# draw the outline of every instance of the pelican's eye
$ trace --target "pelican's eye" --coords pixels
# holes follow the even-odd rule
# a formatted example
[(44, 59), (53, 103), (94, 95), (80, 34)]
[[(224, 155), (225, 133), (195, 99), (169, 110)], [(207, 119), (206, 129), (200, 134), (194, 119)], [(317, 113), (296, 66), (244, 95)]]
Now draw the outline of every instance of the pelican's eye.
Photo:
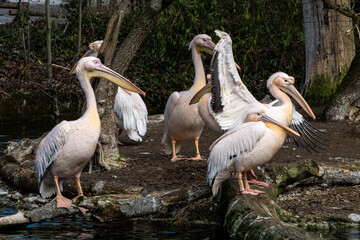
[(286, 84), (288, 81), (286, 78), (285, 80)]

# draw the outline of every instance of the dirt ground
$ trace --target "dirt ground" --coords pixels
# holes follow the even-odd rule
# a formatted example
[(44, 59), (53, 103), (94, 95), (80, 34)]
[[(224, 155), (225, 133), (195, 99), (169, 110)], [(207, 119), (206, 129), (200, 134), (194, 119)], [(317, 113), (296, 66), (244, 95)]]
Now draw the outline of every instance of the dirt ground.
[[(100, 194), (123, 193), (133, 193), (146, 194), (155, 191), (178, 189), (190, 186), (194, 184), (206, 182), (207, 164), (206, 160), (209, 155), (209, 146), (219, 136), (205, 127), (199, 142), (200, 146), (200, 151), (203, 161), (185, 161), (170, 162), (171, 156), (164, 153), (161, 141), (163, 130), (163, 121), (159, 120), (162, 116), (157, 115), (149, 117), (147, 133), (140, 144), (131, 143), (123, 134), (119, 140), (126, 144), (119, 147), (121, 153), (129, 159), (124, 168), (119, 170), (107, 172), (95, 167), (95, 172), (91, 174), (84, 172), (81, 178), (84, 194), (88, 196)], [(305, 186), (299, 185), (279, 196), (277, 203), (284, 209), (296, 215), (312, 218), (324, 217), (329, 218), (334, 218), (340, 213), (360, 213), (359, 197), (360, 185), (354, 186)], [(309, 120), (314, 126), (323, 131), (329, 145), (324, 149), (318, 149), (318, 153), (309, 153), (304, 149), (297, 147), (294, 142), (286, 142), (283, 147), (268, 164), (281, 164), (293, 162), (310, 158), (319, 164), (339, 158), (346, 159), (350, 161), (360, 160), (360, 124), (346, 121), (340, 122), (326, 122)], [(70, 197), (76, 196), (76, 190), (73, 178), (64, 182), (64, 195)], [(182, 147), (180, 155), (190, 157), (195, 155), (195, 149), (192, 141), (188, 141)], [(323, 108), (315, 108), (315, 113), (319, 119)], [(104, 186), (100, 192), (97, 187), (98, 182), (103, 180)], [(256, 171), (260, 179), (264, 179), (260, 171)]]
[[(141, 144), (131, 144), (123, 134), (120, 140), (128, 145), (119, 146), (120, 152), (130, 160), (124, 169), (110, 172), (98, 171), (93, 174), (83, 173), (82, 179), (85, 195), (95, 195), (94, 185), (98, 180), (106, 181), (105, 193), (139, 193), (146, 194), (150, 192), (164, 190), (187, 187), (193, 184), (206, 182), (207, 165), (206, 160), (209, 155), (209, 146), (219, 136), (205, 127), (199, 142), (203, 161), (186, 161), (170, 162), (171, 156), (164, 153), (161, 141), (163, 130), (163, 122), (158, 120), (160, 116), (150, 116), (147, 133)], [(337, 213), (346, 211), (349, 213), (360, 212), (359, 198), (360, 186), (298, 186), (279, 197), (277, 203), (283, 208), (293, 214), (311, 218), (324, 217), (336, 217)], [(283, 147), (275, 156), (270, 163), (280, 164), (293, 162), (309, 158), (314, 160), (320, 164), (336, 158), (341, 158), (353, 160), (360, 160), (360, 128), (359, 124), (350, 122), (326, 122), (309, 120), (314, 126), (323, 131), (329, 145), (323, 149), (318, 149), (318, 153), (310, 153), (304, 149), (297, 147), (294, 142), (286, 142)], [(195, 154), (193, 142), (189, 141), (183, 144), (180, 155), (190, 157)], [(75, 192), (73, 181), (67, 181), (68, 188)], [(318, 117), (324, 108), (319, 108), (314, 110)], [(262, 174), (257, 172), (260, 179)]]

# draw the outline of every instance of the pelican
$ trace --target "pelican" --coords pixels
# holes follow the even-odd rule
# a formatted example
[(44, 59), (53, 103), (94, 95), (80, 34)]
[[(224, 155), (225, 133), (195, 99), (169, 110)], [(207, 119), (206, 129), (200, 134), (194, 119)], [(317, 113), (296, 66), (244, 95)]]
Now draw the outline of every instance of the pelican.
[[(142, 142), (142, 136), (144, 136), (147, 130), (147, 122), (148, 114), (146, 106), (144, 102), (138, 93), (135, 93), (119, 87), (117, 93), (115, 97), (114, 106), (116, 128), (116, 138), (118, 144), (123, 144), (119, 141), (119, 137), (122, 132), (125, 131), (128, 137), (132, 140), (138, 142)], [(90, 56), (97, 57), (101, 46), (104, 41), (100, 40), (89, 44), (89, 50), (85, 53), (83, 57)]]
[(144, 95), (146, 94), (124, 77), (103, 65), (99, 59), (94, 57), (84, 57), (78, 61), (70, 73), (75, 72), (78, 78), (82, 88), (85, 93), (87, 106), (83, 115), (78, 119), (74, 121), (63, 121), (54, 127), (45, 137), (40, 143), (36, 151), (35, 164), (35, 169), (37, 173), (40, 195), (45, 198), (51, 197), (55, 192), (57, 196), (57, 207), (70, 209), (72, 201), (64, 197), (61, 193), (62, 189), (62, 179), (68, 177), (75, 177), (78, 194), (76, 198), (84, 195), (80, 183), (80, 176), (83, 168), (90, 160), (94, 152), (100, 135), (101, 125), (96, 103), (95, 95), (90, 83), (90, 78), (95, 77), (103, 77), (128, 90), (137, 92)]
[(252, 107), (245, 111), (243, 118), (235, 126), (231, 128), (214, 142), (210, 147), (211, 152), (208, 161), (208, 174), (207, 179), (210, 185), (214, 182), (213, 187), (213, 195), (217, 193), (219, 185), (224, 179), (218, 179), (224, 176), (223, 172), (227, 173), (229, 169), (235, 169), (239, 176), (238, 180), (241, 194), (246, 194), (257, 195), (265, 192), (256, 190), (250, 188), (247, 178), (247, 172), (256, 167), (264, 164), (269, 161), (282, 146), (285, 140), (286, 132), (293, 135), (300, 137), (298, 133), (276, 121), (265, 114), (266, 107)]
[[(264, 108), (267, 115), (281, 124), (287, 127), (291, 124), (293, 113), (293, 105), (287, 94), (291, 95), (309, 115), (315, 119), (315, 116), (309, 106), (299, 93), (294, 86), (294, 78), (289, 76), (285, 73), (281, 72), (277, 72), (270, 77), (267, 83), (270, 93), (281, 103), (277, 106), (263, 104), (256, 100), (243, 83), (236, 69), (232, 51), (232, 42), (230, 36), (224, 32), (216, 30), (217, 35), (221, 38), (215, 48), (213, 57), (211, 63), (211, 93), (212, 91), (211, 107), (214, 113), (214, 117), (216, 121), (223, 130), (228, 130), (245, 122), (243, 117), (248, 110), (252, 108)], [(283, 137), (276, 139), (281, 147), (285, 140), (285, 134)], [(274, 147), (273, 149), (266, 149), (263, 151), (277, 151), (278, 149)]]
[(194, 38), (189, 45), (189, 49), (191, 49), (193, 62), (195, 70), (195, 76), (193, 85), (188, 91), (174, 92), (172, 93), (167, 102), (164, 114), (164, 134), (161, 143), (165, 145), (165, 152), (168, 154), (173, 153), (171, 161), (181, 160), (185, 158), (178, 158), (176, 155), (180, 150), (182, 142), (193, 139), (194, 141), (196, 152), (196, 156), (192, 158), (187, 158), (190, 160), (202, 160), (199, 150), (198, 144), (198, 140), (204, 127), (204, 123), (198, 113), (197, 104), (189, 105), (191, 99), (206, 83), (205, 75), (201, 59), (200, 52), (205, 52), (212, 54), (215, 45), (209, 36), (204, 34), (201, 34), (194, 37)]

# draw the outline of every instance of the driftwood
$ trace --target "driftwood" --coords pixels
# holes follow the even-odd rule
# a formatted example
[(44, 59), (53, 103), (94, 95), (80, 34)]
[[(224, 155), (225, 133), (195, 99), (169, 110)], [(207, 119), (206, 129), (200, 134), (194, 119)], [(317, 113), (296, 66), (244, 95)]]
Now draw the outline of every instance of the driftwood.
[(57, 208), (55, 200), (41, 207), (28, 211), (20, 211), (16, 214), (0, 218), (0, 227), (7, 227), (16, 225), (42, 221), (47, 219), (51, 219), (62, 216), (66, 216), (80, 214), (85, 210), (85, 214), (96, 218), (102, 222), (108, 222), (115, 218), (128, 218), (145, 216), (159, 214), (163, 216), (174, 215), (179, 207), (187, 205), (195, 201), (211, 196), (210, 188), (204, 184), (200, 184), (186, 189), (177, 189), (166, 191), (154, 192), (148, 195), (144, 196), (140, 194), (117, 194), (100, 196), (84, 197), (77, 200), (72, 206), (71, 211), (61, 208)]
[(278, 239), (320, 239), (318, 235), (313, 234), (289, 224), (282, 222), (278, 214), (278, 207), (275, 205), (274, 200), (279, 192), (276, 183), (280, 185), (281, 189), (288, 185), (307, 177), (314, 175), (318, 176), (318, 168), (316, 163), (310, 160), (306, 160), (281, 168), (276, 167), (267, 169), (268, 172), (272, 172), (274, 181), (267, 193), (256, 196), (242, 195), (238, 194), (239, 189), (237, 181), (226, 181), (222, 186), (216, 198), (220, 207), (220, 211), (224, 224), (225, 229), (229, 232), (231, 239), (269, 239), (273, 240)]

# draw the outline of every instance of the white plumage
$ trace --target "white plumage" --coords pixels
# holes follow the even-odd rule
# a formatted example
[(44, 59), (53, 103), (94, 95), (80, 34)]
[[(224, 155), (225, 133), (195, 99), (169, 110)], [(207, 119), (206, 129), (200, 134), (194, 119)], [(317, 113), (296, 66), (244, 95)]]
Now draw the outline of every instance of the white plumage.
[[(148, 114), (146, 106), (144, 102), (139, 94), (134, 92), (128, 91), (119, 87), (114, 101), (115, 122), (117, 129), (116, 133), (118, 141), (121, 131), (125, 131), (128, 137), (132, 140), (138, 142), (142, 142), (142, 136), (146, 135), (147, 127), (147, 122)], [(83, 57), (90, 56), (97, 57), (103, 41), (99, 40), (89, 44), (89, 50), (85, 53)]]

